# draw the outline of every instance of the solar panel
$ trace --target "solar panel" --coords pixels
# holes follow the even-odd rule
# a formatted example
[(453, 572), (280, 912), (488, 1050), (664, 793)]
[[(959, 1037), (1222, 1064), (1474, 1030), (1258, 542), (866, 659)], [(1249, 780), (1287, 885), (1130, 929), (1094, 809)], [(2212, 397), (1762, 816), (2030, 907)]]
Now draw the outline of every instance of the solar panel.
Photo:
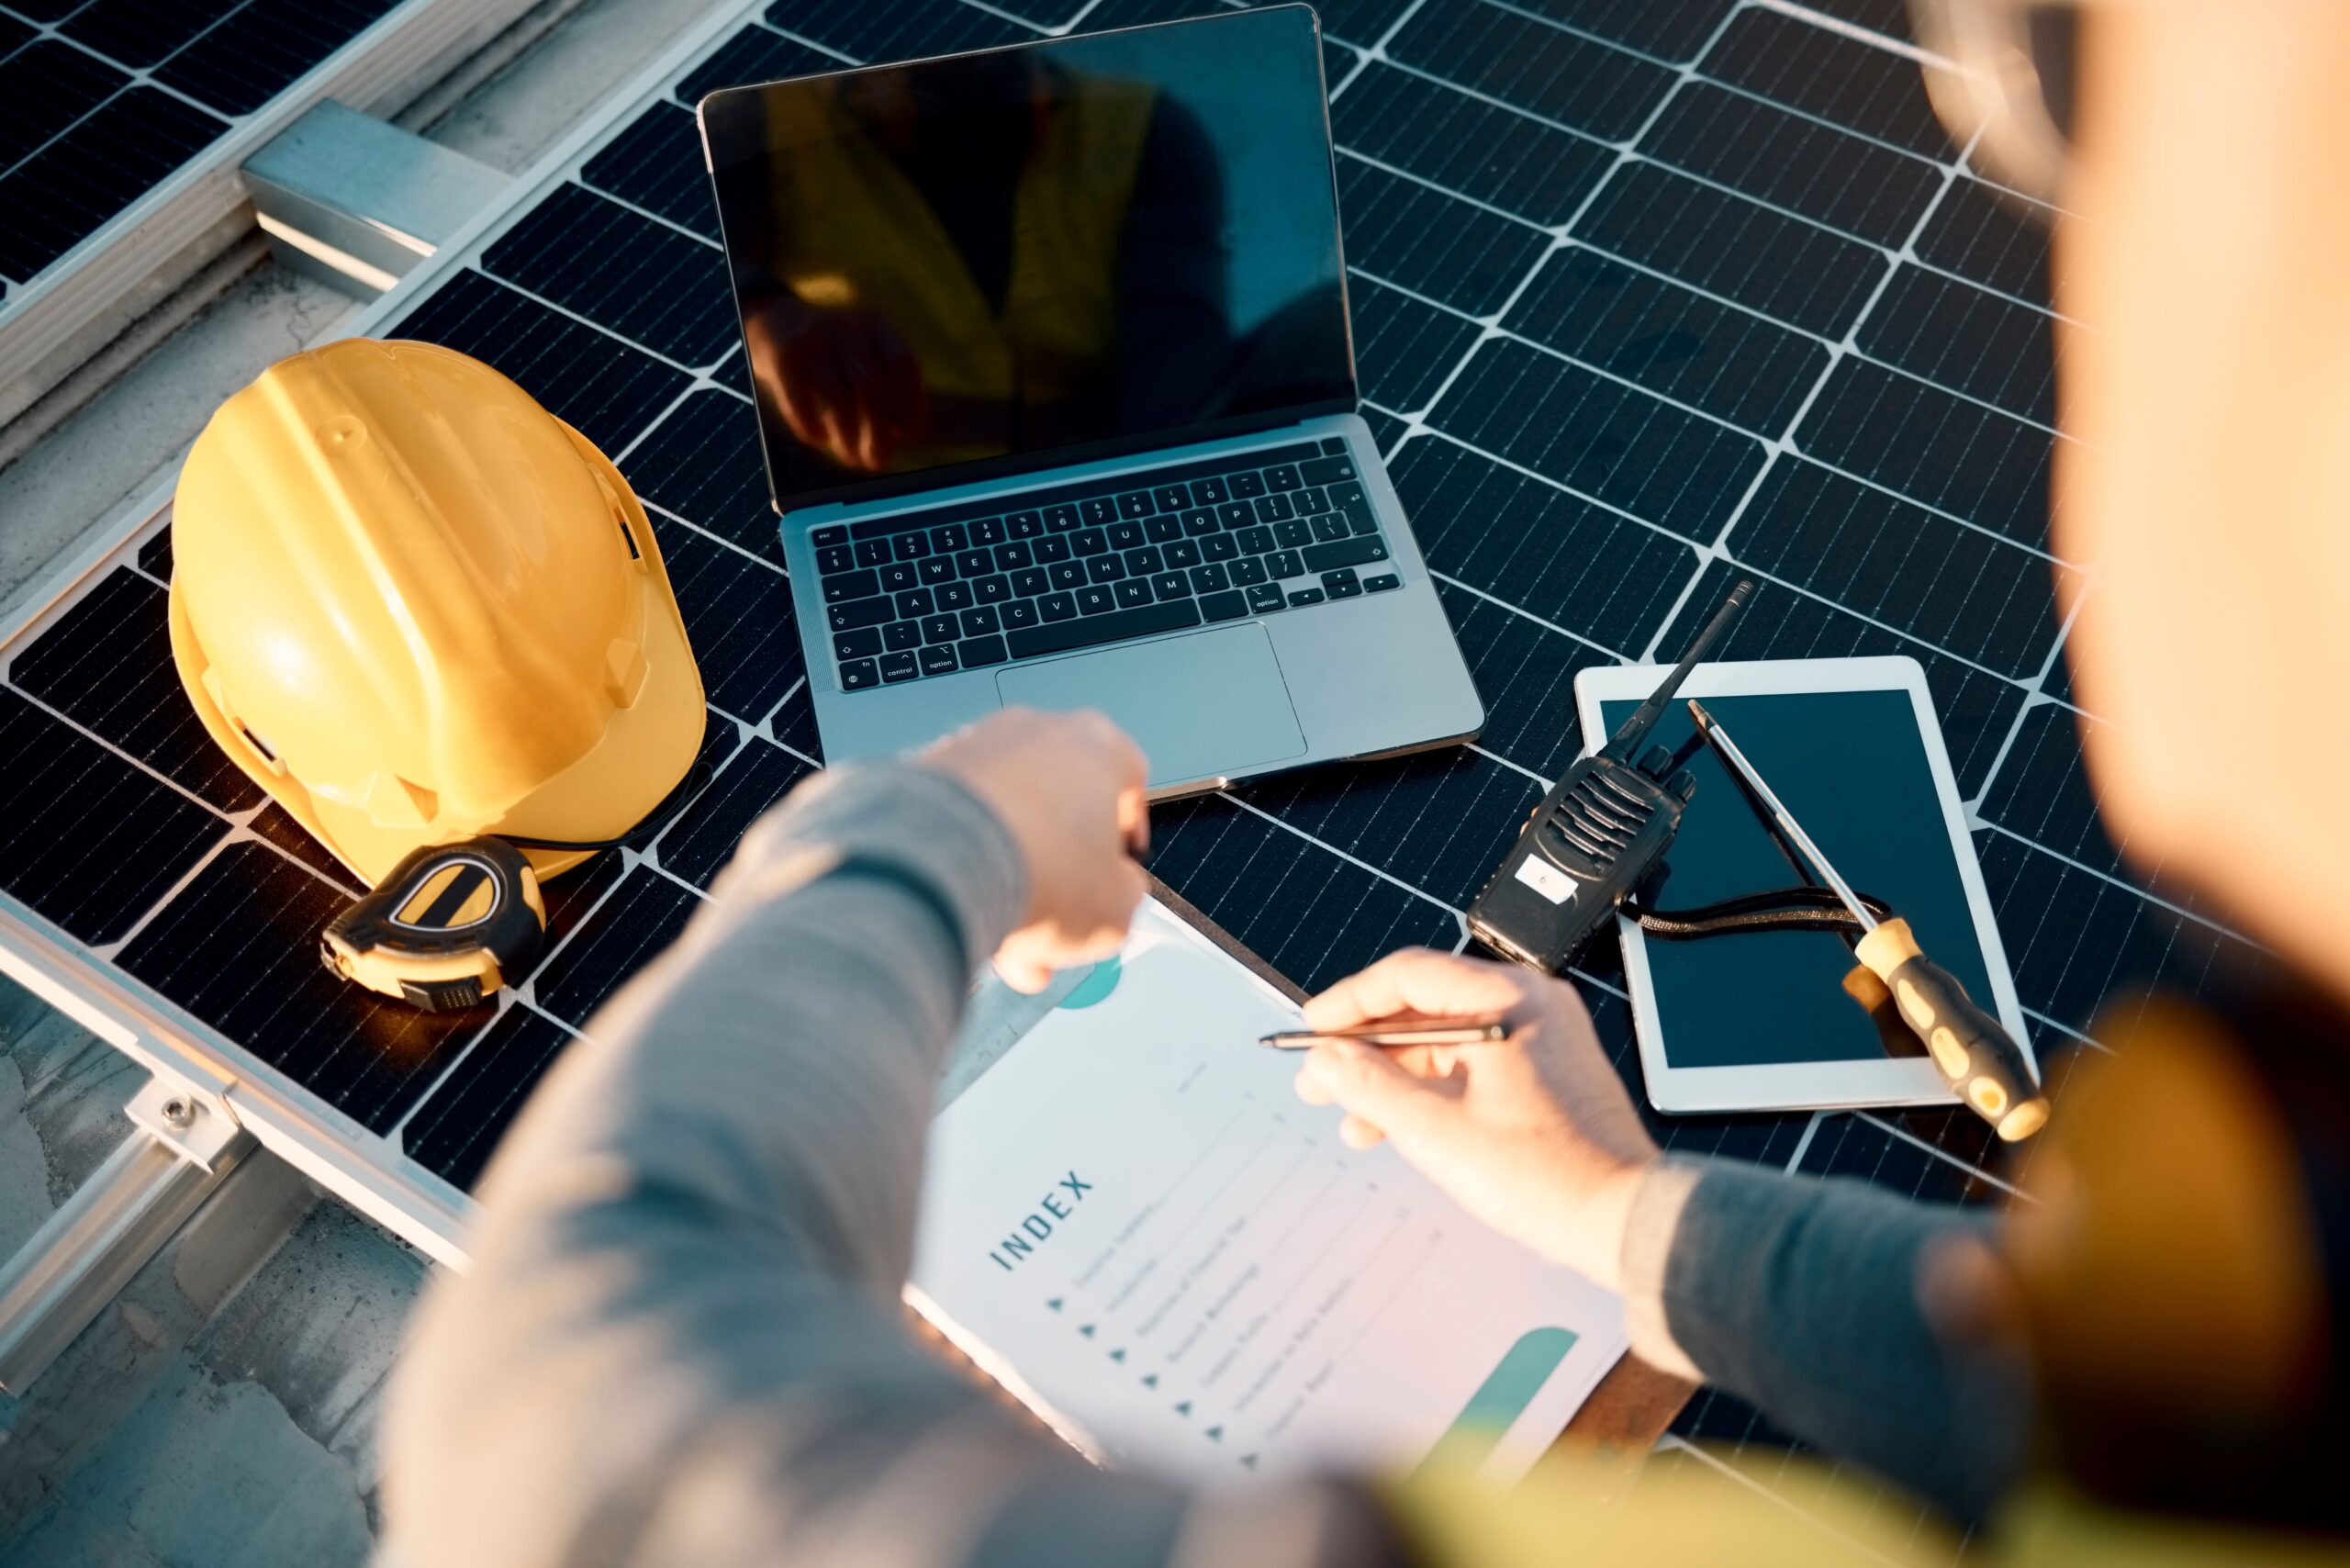
[(9, 215), (0, 230), (0, 315), (34, 277), (388, 11), (398, 0), (14, 0), (0, 10), (0, 210)]
[[(1852, 31), (1901, 32), (1892, 0), (1838, 0), (1816, 18), (1746, 0), (1336, 0), (1325, 8), (1345, 241), (1366, 407), (1491, 715), (1475, 746), (1258, 781), (1158, 812), (1157, 870), (1293, 980), (1318, 987), (1400, 944), (1462, 945), (1461, 908), (1546, 784), (1579, 750), (1571, 685), (1581, 667), (1674, 654), (1741, 572), (1762, 585), (1721, 652), (1729, 659), (1908, 654), (1926, 667), (2020, 993), (2055, 1077), (2116, 988), (2157, 976), (2192, 991), (2241, 940), (2171, 879), (2125, 869), (2097, 818), (2065, 676), (2046, 521), (2051, 375), (2044, 238), (1948, 145), (1926, 107), (1916, 61)], [(412, 1160), (391, 1180), (468, 1184), (531, 1085), (608, 994), (684, 924), (749, 822), (822, 761), (689, 106), (711, 87), (781, 73), (1011, 41), (1043, 25), (1116, 26), (1211, 8), (1213, 0), (1024, 0), (1012, 6), (786, 0), (735, 22), (520, 193), (505, 219), (387, 301), (370, 331), (432, 338), (488, 359), (610, 451), (651, 509), (709, 689), (711, 782), (645, 854), (613, 852), (551, 885), (553, 942), (535, 973), (498, 1009), (428, 1020), (328, 982), (311, 957), (341, 873), (216, 756), (194, 728), (160, 639), (168, 535), (131, 540), (73, 602), (9, 647), (0, 728), (57, 756), (0, 828), (0, 887)], [(1987, 1131), (1955, 1111), (1676, 1118), (1655, 1128), (1671, 1148), (1872, 1178), (1928, 1197), (1973, 1201), (1999, 1193)], [(1576, 978), (1621, 1070), (1638, 1076), (1613, 953)], [(1684, 1431), (1760, 1434), (1752, 1414), (1711, 1395), (1684, 1417)], [(81, 859), (59, 846), (117, 832), (151, 849)]]

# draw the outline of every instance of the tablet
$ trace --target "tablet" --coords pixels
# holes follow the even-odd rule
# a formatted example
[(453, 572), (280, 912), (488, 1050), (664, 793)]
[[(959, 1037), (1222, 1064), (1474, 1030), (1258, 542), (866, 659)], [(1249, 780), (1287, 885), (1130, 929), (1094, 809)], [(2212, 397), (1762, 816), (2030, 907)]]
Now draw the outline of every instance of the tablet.
[[(1680, 695), (1702, 700), (1842, 876), (1859, 891), (1880, 898), (1909, 921), (1923, 947), (2033, 1055), (1921, 667), (1913, 658), (1892, 656), (1699, 665)], [(1655, 939), (1619, 916), (1626, 984), (1649, 1097), (1667, 1114), (1956, 1103), (1921, 1048), (1892, 1056), (1869, 1016), (1841, 988), (1855, 958), (1834, 933), (1766, 932), (1675, 941)], [(1698, 781), (1652, 903), (1674, 911), (1813, 879), (1796, 873), (1711, 748), (1700, 745), (1688, 767)], [(1575, 680), (1579, 716), (1587, 737), (1609, 734), (1656, 687), (1664, 666), (1588, 667)], [(1677, 749), (1695, 733), (1685, 702), (1673, 703), (1650, 743)]]

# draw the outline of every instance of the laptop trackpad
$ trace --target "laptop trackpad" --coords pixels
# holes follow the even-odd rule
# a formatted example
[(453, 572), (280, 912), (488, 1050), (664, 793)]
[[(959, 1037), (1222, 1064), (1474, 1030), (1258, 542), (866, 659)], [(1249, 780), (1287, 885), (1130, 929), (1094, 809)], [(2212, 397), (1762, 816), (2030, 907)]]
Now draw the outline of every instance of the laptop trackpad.
[(1301, 755), (1306, 746), (1268, 634), (1261, 625), (1251, 623), (1162, 641), (1115, 648), (1005, 669), (996, 678), (1004, 703), (1052, 711), (1099, 708), (1134, 736), (1148, 757), (1152, 787), (1222, 776)]

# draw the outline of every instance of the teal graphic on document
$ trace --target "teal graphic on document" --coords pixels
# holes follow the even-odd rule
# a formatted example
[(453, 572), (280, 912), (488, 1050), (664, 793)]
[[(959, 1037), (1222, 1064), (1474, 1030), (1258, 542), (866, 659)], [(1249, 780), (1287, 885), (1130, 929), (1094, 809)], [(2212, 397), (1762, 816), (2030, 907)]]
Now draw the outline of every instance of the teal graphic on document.
[(1095, 964), (1088, 973), (1057, 1005), (1063, 1010), (1080, 1010), (1096, 1005), (1110, 996), (1116, 988), (1121, 975), (1121, 959), (1114, 955)]
[(1517, 1339), (1473, 1394), (1431, 1454), (1451, 1464), (1473, 1466), (1482, 1462), (1561, 1365), (1578, 1338), (1572, 1331), (1555, 1326), (1530, 1330)]

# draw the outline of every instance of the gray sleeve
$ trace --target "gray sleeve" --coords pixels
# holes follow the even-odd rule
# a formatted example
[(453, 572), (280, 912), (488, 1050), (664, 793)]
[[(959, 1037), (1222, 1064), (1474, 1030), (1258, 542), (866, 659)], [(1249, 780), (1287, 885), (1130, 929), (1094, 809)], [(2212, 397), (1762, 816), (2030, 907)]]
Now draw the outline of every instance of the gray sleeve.
[(1633, 1350), (1665, 1369), (1701, 1378), (1749, 1401), (1788, 1433), (1893, 1480), (1964, 1522), (1986, 1517), (2021, 1473), (2029, 1442), (2032, 1404), (2023, 1370), (1991, 1353), (1946, 1345), (1933, 1333), (1919, 1287), (1920, 1260), (1935, 1240), (1981, 1225), (1979, 1217), (1952, 1206), (1917, 1204), (1864, 1182), (1792, 1176), (1736, 1161), (1667, 1159), (1651, 1170), (1635, 1199), (1622, 1261)]
[(1140, 1564), (1189, 1557), (1245, 1527), (1275, 1562), (1353, 1562), (1384, 1538), (1366, 1505), (1349, 1491), (1293, 1485), (1209, 1506), (1166, 1484), (1102, 1473), (912, 1339), (901, 1308), (934, 1082), (973, 971), (1025, 907), (1023, 867), (1002, 827), (975, 798), (940, 774), (894, 764), (834, 771), (809, 783), (755, 828), (678, 943), (616, 995), (537, 1092), (487, 1173), (466, 1272), (437, 1281), (420, 1312), (387, 1413), (387, 1529), (400, 1560), (445, 1567), (669, 1563)]

